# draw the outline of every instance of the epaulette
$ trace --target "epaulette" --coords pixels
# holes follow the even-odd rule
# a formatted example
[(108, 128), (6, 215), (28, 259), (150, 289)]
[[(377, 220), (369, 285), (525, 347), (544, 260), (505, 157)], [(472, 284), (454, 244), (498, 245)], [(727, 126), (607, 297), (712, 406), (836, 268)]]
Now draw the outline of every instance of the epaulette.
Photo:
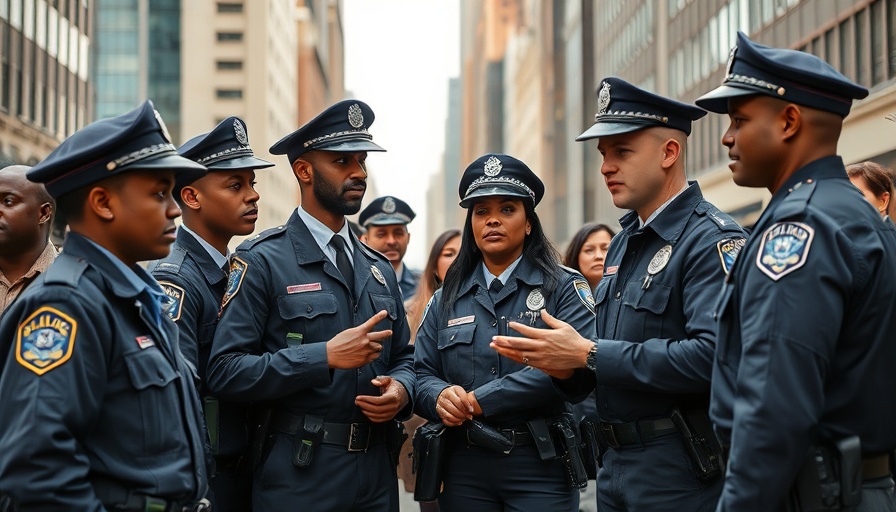
[(61, 253), (47, 270), (44, 275), (44, 284), (62, 284), (72, 287), (76, 287), (82, 275), (88, 267), (87, 261), (81, 258)]
[(793, 188), (789, 189), (788, 194), (774, 212), (775, 219), (783, 219), (796, 216), (799, 216), (805, 212), (811, 197), (814, 192), (816, 184), (815, 180), (810, 179), (803, 182), (796, 183)]
[(156, 271), (173, 273), (175, 274), (179, 273), (180, 269), (187, 254), (187, 251), (182, 247), (178, 246), (174, 246), (168, 256), (163, 259), (153, 261), (147, 265), (147, 271), (151, 274)]
[(389, 262), (388, 258), (385, 255), (362, 242), (359, 243), (359, 244), (364, 252), (371, 258), (382, 261)]
[(573, 275), (577, 275), (581, 276), (581, 272), (570, 267), (561, 264), (557, 266), (568, 274)]
[(237, 250), (247, 250), (267, 239), (280, 235), (286, 232), (286, 224), (268, 229), (244, 241), (239, 245)]
[(694, 210), (699, 215), (705, 215), (715, 223), (723, 231), (742, 231), (742, 228), (728, 214), (723, 212), (706, 200), (702, 200), (697, 205)]

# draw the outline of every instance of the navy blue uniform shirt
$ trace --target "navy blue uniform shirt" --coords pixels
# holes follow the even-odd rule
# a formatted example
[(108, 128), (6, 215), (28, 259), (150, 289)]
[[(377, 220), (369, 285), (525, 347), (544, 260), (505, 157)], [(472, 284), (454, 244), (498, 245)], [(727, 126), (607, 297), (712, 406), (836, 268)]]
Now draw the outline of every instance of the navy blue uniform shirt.
[(896, 342), (896, 303), (893, 292), (896, 281), (896, 232), (892, 223), (884, 222), (847, 178), (841, 158), (827, 156), (800, 169), (779, 189), (760, 218), (747, 245), (742, 250), (715, 308), (718, 319), (718, 343), (713, 371), (711, 415), (723, 439), (731, 443), (730, 462), (718, 511), (773, 510), (780, 506), (812, 442), (837, 440), (853, 434), (860, 436), (864, 454), (884, 453), (896, 449), (896, 404), (888, 393), (896, 387)]
[(202, 415), (190, 368), (179, 352), (177, 329), (156, 301), (152, 278), (138, 267), (128, 270), (105, 250), (78, 234), (68, 233), (61, 256), (6, 312), (0, 325), (0, 396), (0, 483), (22, 509), (100, 511), (122, 503), (109, 500), (109, 486), (169, 500), (194, 501), (204, 496), (207, 490)]
[[(233, 256), (222, 316), (216, 330), (208, 371), (208, 384), (213, 394), (223, 399), (258, 402), (280, 412), (320, 415), (330, 422), (353, 422), (367, 419), (353, 401), (357, 395), (379, 395), (381, 391), (369, 382), (378, 375), (389, 375), (406, 387), (410, 398), (414, 393), (413, 346), (408, 344), (409, 332), (399, 287), (389, 261), (350, 236), (354, 249), (352, 256), (355, 279), (353, 295), (349, 290), (339, 270), (323, 252), (298, 214), (294, 212), (287, 224), (267, 231), (241, 244)], [(329, 369), (325, 343), (341, 331), (359, 325), (381, 310), (389, 312), (387, 318), (375, 326), (374, 331), (392, 329), (393, 335), (384, 341), (380, 357), (359, 369)], [(410, 402), (398, 419), (410, 412)]]
[[(704, 199), (698, 184), (692, 183), (642, 229), (634, 210), (621, 219), (622, 231), (613, 238), (606, 257), (604, 275), (597, 287), (597, 344), (596, 373), (577, 372), (579, 382), (596, 381), (596, 408), (601, 421), (619, 423), (668, 416), (673, 408), (686, 402), (707, 405), (715, 341), (715, 324), (711, 312), (726, 274), (738, 249), (743, 245), (745, 234), (736, 222)], [(565, 390), (571, 384), (558, 381)]]
[(493, 336), (498, 335), (498, 322), (501, 317), (540, 328), (547, 328), (538, 312), (542, 307), (559, 319), (570, 324), (585, 338), (594, 338), (594, 318), (589, 287), (581, 275), (565, 267), (559, 267), (559, 284), (555, 290), (545, 290), (542, 273), (524, 255), (493, 303), (483, 273), (477, 270), (465, 280), (451, 309), (450, 318), (441, 318), (442, 289), (436, 292), (429, 305), (415, 342), (415, 368), (418, 380), (416, 401), (417, 413), (432, 421), (441, 421), (435, 409), (437, 398), (444, 389), (452, 385), (459, 385), (468, 391), (473, 391), (483, 412), (482, 419), (494, 425), (516, 427), (521, 426), (529, 419), (554, 417), (566, 410), (565, 403), (551, 383), (551, 378), (543, 372), (502, 357), (489, 346)]

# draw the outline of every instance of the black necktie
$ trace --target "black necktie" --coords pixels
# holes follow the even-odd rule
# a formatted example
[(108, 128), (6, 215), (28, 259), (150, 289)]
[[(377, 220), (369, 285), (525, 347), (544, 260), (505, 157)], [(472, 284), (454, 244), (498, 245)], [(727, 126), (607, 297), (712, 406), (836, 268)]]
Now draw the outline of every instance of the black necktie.
[(494, 303), (496, 301), (498, 296), (500, 292), (504, 286), (500, 279), (496, 278), (490, 283), (489, 289), (489, 293)]
[(346, 249), (345, 240), (337, 234), (330, 239), (329, 246), (334, 249), (336, 256), (336, 265), (345, 280), (350, 292), (353, 290), (354, 284), (354, 275), (352, 265), (346, 253)]

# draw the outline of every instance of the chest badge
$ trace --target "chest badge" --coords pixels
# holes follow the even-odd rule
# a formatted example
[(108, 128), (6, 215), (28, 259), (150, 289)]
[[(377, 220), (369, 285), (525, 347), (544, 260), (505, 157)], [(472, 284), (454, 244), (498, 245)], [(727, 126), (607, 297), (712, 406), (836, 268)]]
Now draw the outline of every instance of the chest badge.
[(545, 303), (545, 299), (540, 288), (536, 288), (531, 291), (527, 297), (526, 301), (526, 305), (528, 309), (534, 311), (538, 311), (544, 308)]
[(372, 265), (371, 266), (371, 272), (373, 276), (381, 285), (385, 286), (386, 282), (384, 277), (382, 273), (376, 266)]
[(672, 246), (667, 244), (667, 245), (663, 247), (654, 255), (647, 268), (647, 274), (645, 277), (641, 288), (644, 290), (648, 289), (652, 281), (653, 276), (663, 270), (669, 262), (672, 251)]

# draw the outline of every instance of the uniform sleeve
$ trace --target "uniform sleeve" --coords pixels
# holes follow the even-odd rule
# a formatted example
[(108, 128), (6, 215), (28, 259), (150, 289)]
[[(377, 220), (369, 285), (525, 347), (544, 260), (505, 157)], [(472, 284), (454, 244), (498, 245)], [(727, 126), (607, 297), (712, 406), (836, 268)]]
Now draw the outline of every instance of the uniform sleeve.
[(715, 321), (712, 317), (713, 306), (718, 297), (726, 274), (722, 267), (716, 245), (720, 241), (731, 237), (732, 233), (716, 233), (701, 240), (687, 255), (680, 287), (685, 323), (686, 339), (651, 338), (640, 342), (621, 340), (597, 339), (596, 380), (598, 384), (624, 387), (648, 391), (660, 391), (672, 393), (706, 393), (710, 382), (716, 338)]
[(437, 344), (438, 340), (438, 327), (441, 323), (440, 312), (441, 290), (438, 290), (427, 305), (423, 320), (417, 334), (414, 346), (414, 368), (417, 380), (415, 393), (414, 408), (416, 413), (430, 421), (441, 422), (441, 419), (435, 409), (436, 401), (440, 393), (451, 385), (444, 378), (444, 373)]
[(182, 295), (168, 313), (178, 326), (178, 342), (179, 348), (186, 360), (196, 368), (200, 368), (198, 351), (198, 328), (202, 312), (202, 304), (200, 295), (189, 279), (185, 276), (163, 272), (154, 272), (153, 275), (170, 297), (173, 286), (174, 293), (178, 293)]
[[(541, 371), (527, 367), (485, 384), (474, 390), (476, 398), (486, 418), (509, 411), (522, 410), (554, 403), (565, 398), (554, 385), (550, 376)], [(556, 296), (555, 312), (549, 311), (554, 317), (571, 325), (586, 339), (593, 339), (595, 335), (595, 319), (593, 311), (583, 301), (576, 289), (573, 276), (567, 276), (554, 292)], [(584, 390), (574, 400), (580, 400), (588, 395)]]
[[(0, 321), (0, 397), (0, 478), (4, 493), (10, 495), (21, 510), (70, 511), (104, 511), (88, 479), (89, 461), (82, 443), (97, 420), (107, 383), (107, 347), (102, 346), (110, 334), (97, 331), (106, 323), (101, 310), (90, 314), (83, 306), (97, 304), (66, 289), (31, 295), (26, 301), (16, 304)], [(51, 321), (59, 321), (52, 347), (45, 344), (48, 338), (37, 341), (26, 325), (38, 325), (43, 317), (49, 325)], [(57, 344), (67, 333), (67, 343), (61, 347)], [(17, 343), (17, 334), (23, 334), (21, 343)], [(47, 349), (42, 354), (34, 356), (42, 348)], [(68, 323), (67, 331), (60, 330)]]
[(208, 385), (212, 393), (220, 398), (235, 401), (261, 401), (274, 400), (294, 393), (299, 390), (330, 384), (332, 375), (328, 365), (325, 343), (310, 343), (282, 348), (274, 352), (267, 352), (263, 345), (268, 316), (277, 313), (270, 310), (271, 304), (267, 291), (270, 287), (270, 269), (250, 252), (241, 251), (236, 254), (246, 265), (235, 293), (229, 290), (230, 298), (225, 306), (214, 336), (207, 374)]
[(392, 355), (389, 366), (389, 375), (404, 386), (408, 394), (409, 402), (395, 417), (399, 419), (406, 419), (410, 417), (414, 409), (414, 403), (416, 380), (414, 369), (414, 346), (410, 344), (410, 334), (407, 315), (402, 300), (402, 294), (396, 281), (393, 295), (398, 311), (397, 319), (392, 324), (392, 331), (390, 353)]
[(824, 406), (825, 381), (841, 330), (849, 296), (856, 290), (861, 290), (867, 278), (855, 275), (866, 271), (866, 262), (858, 254), (859, 246), (875, 247), (872, 240), (853, 240), (831, 225), (826, 229), (816, 223), (814, 240), (809, 248), (805, 265), (774, 280), (759, 270), (756, 261), (743, 261), (745, 275), (739, 308), (742, 342), (733, 411), (734, 418), (730, 456), (725, 483), (718, 511), (776, 510), (783, 501), (816, 435), (817, 424)]

